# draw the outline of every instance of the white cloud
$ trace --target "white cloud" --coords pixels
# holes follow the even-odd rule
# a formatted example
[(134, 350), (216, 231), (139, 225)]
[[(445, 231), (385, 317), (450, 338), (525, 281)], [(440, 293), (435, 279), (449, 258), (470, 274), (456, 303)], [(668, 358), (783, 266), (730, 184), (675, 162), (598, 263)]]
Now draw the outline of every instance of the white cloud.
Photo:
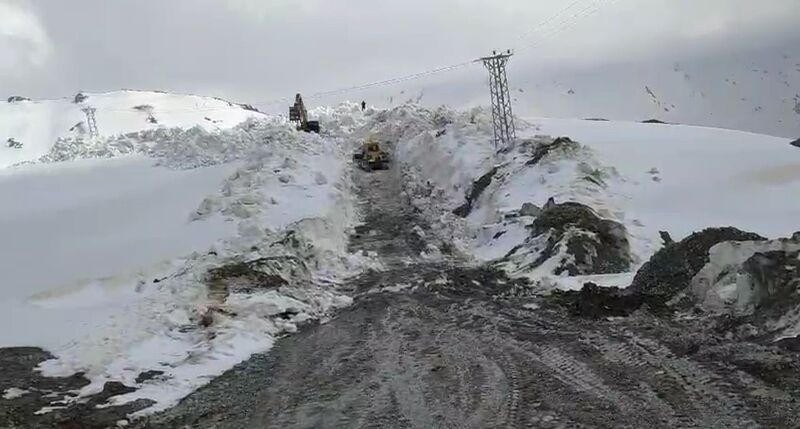
[(32, 67), (42, 67), (48, 60), (52, 52), (51, 42), (40, 20), (25, 3), (0, 0), (0, 74), (13, 75), (21, 75)]

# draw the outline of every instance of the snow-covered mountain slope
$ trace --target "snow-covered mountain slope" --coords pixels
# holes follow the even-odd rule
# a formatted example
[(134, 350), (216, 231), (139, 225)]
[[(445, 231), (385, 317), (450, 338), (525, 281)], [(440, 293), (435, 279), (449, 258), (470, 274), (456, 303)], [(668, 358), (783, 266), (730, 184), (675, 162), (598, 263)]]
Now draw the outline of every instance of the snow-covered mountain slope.
[[(87, 119), (82, 109), (92, 107), (96, 109), (95, 116), (99, 134), (104, 137), (163, 127), (173, 127), (188, 128), (198, 126), (210, 131), (230, 128), (249, 118), (264, 117), (259, 112), (216, 98), (155, 92), (126, 90), (106, 93), (82, 93), (70, 98), (47, 100), (19, 100), (0, 103), (0, 168), (27, 161), (34, 161), (48, 153), (59, 138), (71, 138), (86, 137), (88, 133)], [(22, 147), (9, 147), (10, 138)]]
[[(244, 122), (234, 127), (236, 109), (226, 120), (231, 129), (209, 130), (202, 120), (181, 119), (187, 128), (164, 128), (99, 139), (63, 139), (38, 162), (0, 169), (0, 233), (0, 325), (0, 346), (40, 346), (56, 356), (39, 368), (45, 376), (64, 376), (83, 371), (91, 382), (78, 395), (98, 393), (107, 381), (119, 381), (139, 390), (112, 400), (120, 403), (145, 398), (156, 401), (150, 411), (165, 408), (253, 353), (269, 350), (276, 336), (295, 330), (298, 323), (323, 316), (350, 301), (331, 286), (341, 277), (357, 270), (367, 258), (347, 254), (346, 239), (357, 218), (349, 172), (351, 142), (329, 135), (324, 137), (297, 132), (280, 118), (253, 118), (242, 110)], [(285, 281), (256, 290), (237, 290), (236, 279), (226, 280), (226, 267), (236, 275), (252, 260)], [(137, 381), (138, 374), (155, 370), (162, 374), (148, 381)]]
[[(495, 152), (489, 113), (480, 109), (461, 113), (443, 109), (432, 111), (415, 106), (403, 106), (387, 113), (371, 125), (374, 132), (397, 142), (396, 157), (404, 166), (410, 195), (440, 229), (452, 235), (464, 250), (483, 260), (501, 258), (522, 244), (533, 247), (531, 228), (538, 212), (552, 197), (556, 203), (577, 202), (592, 208), (599, 217), (624, 225), (634, 261), (628, 272), (601, 280), (608, 285), (628, 285), (632, 272), (661, 246), (659, 231), (666, 231), (678, 238), (709, 226), (731, 225), (772, 237), (786, 236), (799, 229), (800, 201), (792, 197), (800, 194), (800, 152), (787, 139), (718, 129), (671, 125), (535, 118), (518, 122), (519, 144), (510, 150)], [(510, 270), (540, 280), (552, 274), (553, 266), (544, 265), (541, 270), (531, 270), (531, 264), (543, 255), (535, 252)], [(580, 287), (584, 279), (562, 278), (557, 281), (561, 287)], [(551, 146), (556, 136), (570, 136), (570, 144)], [(522, 211), (525, 202), (534, 205)]]

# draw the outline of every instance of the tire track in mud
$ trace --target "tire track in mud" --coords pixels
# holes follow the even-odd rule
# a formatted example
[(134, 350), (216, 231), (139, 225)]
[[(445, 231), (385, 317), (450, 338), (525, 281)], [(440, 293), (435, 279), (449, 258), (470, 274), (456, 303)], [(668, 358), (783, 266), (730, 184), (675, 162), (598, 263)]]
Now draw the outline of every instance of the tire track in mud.
[[(645, 377), (641, 370), (646, 368), (655, 373), (651, 379), (653, 384), (657, 386), (662, 394), (675, 393), (665, 397), (676, 403), (683, 412), (670, 414), (680, 424), (699, 424), (707, 427), (711, 425), (734, 428), (750, 428), (760, 426), (746, 415), (746, 407), (735, 393), (728, 391), (726, 384), (719, 381), (719, 376), (686, 358), (677, 357), (666, 347), (654, 340), (626, 332), (623, 341), (611, 343), (607, 336), (586, 336), (590, 344), (602, 352), (605, 359), (640, 371), (640, 376)], [(686, 415), (685, 411), (693, 411), (691, 416)]]
[[(520, 288), (489, 268), (471, 266), (455, 256), (431, 260), (420, 256), (434, 238), (409, 205), (401, 203), (398, 183), (390, 172), (356, 173), (367, 211), (366, 223), (357, 229), (350, 251), (376, 251), (384, 265), (381, 270), (367, 272), (343, 286), (356, 302), (327, 324), (305, 327), (298, 333), (280, 340), (267, 358), (261, 357), (239, 366), (189, 397), (186, 402), (139, 427), (173, 427), (185, 424), (196, 427), (237, 428), (513, 428), (760, 428), (752, 416), (779, 412), (771, 421), (789, 420), (800, 408), (787, 391), (732, 369), (673, 353), (661, 338), (655, 341), (648, 317), (611, 321), (574, 319), (566, 311), (545, 306), (536, 311), (525, 310), (509, 292)], [(747, 399), (748, 389), (762, 389), (766, 399)], [(677, 338), (681, 328), (659, 327)]]

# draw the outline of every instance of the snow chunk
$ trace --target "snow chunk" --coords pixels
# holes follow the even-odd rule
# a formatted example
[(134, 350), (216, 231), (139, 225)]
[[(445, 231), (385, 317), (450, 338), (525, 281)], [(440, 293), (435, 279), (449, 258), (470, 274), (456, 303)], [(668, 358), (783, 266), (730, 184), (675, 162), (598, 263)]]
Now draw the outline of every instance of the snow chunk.
[(2, 397), (6, 400), (10, 400), (19, 398), (31, 392), (28, 390), (12, 387), (5, 390)]

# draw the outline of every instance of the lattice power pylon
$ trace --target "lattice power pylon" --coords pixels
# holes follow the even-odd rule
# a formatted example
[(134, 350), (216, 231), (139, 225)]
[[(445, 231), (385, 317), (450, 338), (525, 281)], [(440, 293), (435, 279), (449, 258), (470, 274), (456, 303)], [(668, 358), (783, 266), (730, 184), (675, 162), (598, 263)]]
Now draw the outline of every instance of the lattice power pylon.
[(516, 137), (515, 128), (512, 111), (510, 94), (506, 72), (506, 65), (509, 59), (513, 55), (510, 50), (505, 53), (498, 54), (495, 50), (492, 56), (480, 58), (483, 63), (490, 73), (489, 80), (489, 84), (492, 101), (492, 112), (495, 142), (495, 146), (505, 146), (511, 144)]
[(87, 120), (87, 124), (89, 133), (92, 138), (96, 138), (99, 137), (99, 132), (97, 127), (95, 115), (96, 109), (92, 107), (86, 107), (81, 110), (85, 113)]

